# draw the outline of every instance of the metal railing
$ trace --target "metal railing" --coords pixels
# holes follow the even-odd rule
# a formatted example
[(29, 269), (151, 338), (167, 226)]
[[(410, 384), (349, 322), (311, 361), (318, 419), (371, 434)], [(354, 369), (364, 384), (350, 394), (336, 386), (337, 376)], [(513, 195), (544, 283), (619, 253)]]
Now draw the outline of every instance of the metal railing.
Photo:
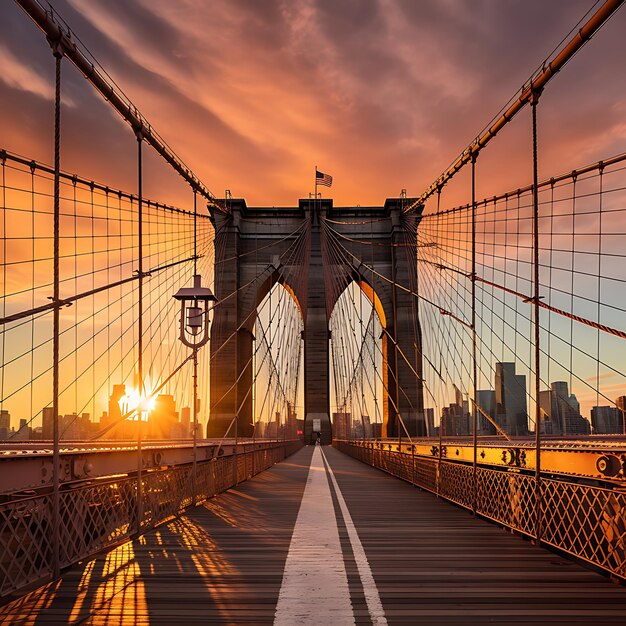
[(341, 452), (457, 504), (503, 526), (584, 561), (622, 581), (626, 581), (626, 491), (622, 488), (575, 482), (573, 478), (558, 479), (544, 473), (538, 483), (533, 473), (517, 469), (477, 467), (475, 487), (472, 464), (436, 458), (429, 458), (407, 451), (399, 451), (390, 445), (366, 440), (334, 441), (335, 446)]
[[(195, 481), (192, 464), (142, 473), (142, 507), (137, 506), (137, 476), (120, 477), (95, 481), (61, 491), (60, 518), (61, 554), (60, 567), (68, 567), (103, 550), (108, 549), (146, 532), (184, 512), (188, 508), (232, 487), (279, 462), (299, 449), (302, 444), (300, 440), (282, 442), (238, 444), (236, 454), (225, 454), (197, 464)], [(41, 584), (51, 579), (54, 571), (54, 551), (52, 534), (54, 506), (52, 493), (14, 500), (0, 505), (0, 597), (16, 592), (28, 585)], [(138, 510), (142, 511), (141, 519), (137, 519)]]

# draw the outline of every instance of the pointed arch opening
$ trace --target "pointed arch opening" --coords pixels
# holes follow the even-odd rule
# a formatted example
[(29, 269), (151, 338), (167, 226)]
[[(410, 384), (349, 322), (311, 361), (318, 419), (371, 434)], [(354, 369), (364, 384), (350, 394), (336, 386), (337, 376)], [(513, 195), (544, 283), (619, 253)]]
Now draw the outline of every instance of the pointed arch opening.
[(252, 363), (253, 380), (251, 402), (252, 425), (254, 437), (274, 439), (295, 438), (303, 433), (304, 388), (301, 383), (304, 364), (303, 335), (304, 325), (301, 305), (294, 291), (282, 277), (276, 275), (269, 278), (259, 291), (253, 328)]
[(359, 277), (355, 277), (336, 300), (329, 321), (329, 357), (331, 420), (334, 439), (357, 438), (376, 438), (382, 436), (387, 419), (387, 340), (384, 331), (387, 321), (383, 305), (377, 293), (368, 282)]

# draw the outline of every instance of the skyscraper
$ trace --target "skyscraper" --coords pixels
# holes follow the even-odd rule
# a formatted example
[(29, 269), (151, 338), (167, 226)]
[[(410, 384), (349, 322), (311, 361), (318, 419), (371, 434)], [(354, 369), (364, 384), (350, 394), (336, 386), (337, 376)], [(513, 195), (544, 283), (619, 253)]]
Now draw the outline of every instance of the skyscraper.
[(9, 435), (10, 429), (10, 414), (8, 410), (0, 410), (0, 439), (7, 439)]
[(181, 430), (184, 438), (192, 434), (191, 423), (191, 407), (183, 407), (181, 410)]
[(555, 425), (552, 418), (552, 390), (543, 390), (539, 392), (539, 400), (541, 419), (541, 433), (549, 435), (560, 434), (560, 429), (558, 423)]
[(496, 431), (495, 426), (481, 413), (483, 412), (495, 421), (496, 413), (496, 394), (494, 390), (477, 390), (477, 401), (478, 405), (482, 411), (478, 411), (478, 417), (479, 433), (485, 435), (495, 434)]
[(516, 435), (528, 435), (528, 417), (526, 401), (526, 376), (516, 374), (514, 362), (495, 363), (495, 384), (496, 418), (500, 426), (506, 433)]
[(337, 412), (333, 414), (333, 439), (348, 439), (352, 436), (351, 414), (346, 412)]
[(470, 419), (470, 414), (468, 408), (468, 403), (463, 398), (462, 392), (453, 384), (455, 395), (455, 402), (442, 409), (442, 435), (447, 436), (465, 436), (471, 434)]
[(619, 396), (615, 401), (617, 408), (620, 413), (621, 424), (621, 428), (620, 433), (626, 434), (626, 396)]
[(591, 420), (594, 434), (614, 434), (622, 432), (622, 413), (618, 408), (610, 406), (594, 406), (591, 410)]
[(542, 412), (542, 429), (546, 434), (561, 435), (586, 435), (590, 433), (590, 426), (588, 421), (580, 415), (579, 404), (574, 394), (570, 395), (567, 382), (563, 381), (551, 382), (551, 389), (540, 393), (540, 405)]
[(44, 407), (42, 413), (42, 438), (45, 440), (52, 440), (54, 435), (54, 419), (55, 421), (54, 411), (52, 407)]
[(174, 427), (178, 422), (178, 414), (175, 401), (171, 394), (159, 394), (156, 399), (154, 407), (149, 416), (149, 426), (148, 430), (150, 438), (163, 439), (168, 439), (175, 435)]
[(121, 408), (119, 402), (126, 394), (126, 388), (124, 384), (114, 384), (108, 403), (108, 409), (106, 423), (101, 424), (102, 428), (108, 426), (114, 423), (119, 423), (121, 419)]
[(28, 421), (22, 418), (20, 421), (19, 428), (13, 436), (15, 440), (25, 441), (29, 441), (31, 438), (32, 428), (28, 425)]

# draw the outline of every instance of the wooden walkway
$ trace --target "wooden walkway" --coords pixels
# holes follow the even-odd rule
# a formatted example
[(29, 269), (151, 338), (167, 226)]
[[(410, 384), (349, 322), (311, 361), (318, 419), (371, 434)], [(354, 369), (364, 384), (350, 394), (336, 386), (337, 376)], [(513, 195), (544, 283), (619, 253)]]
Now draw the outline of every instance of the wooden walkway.
[[(329, 485), (349, 593), (348, 604), (354, 617), (328, 620), (334, 608), (326, 597), (313, 598), (319, 619), (303, 617), (294, 623), (357, 624), (567, 624), (626, 625), (626, 588), (489, 524), (452, 505), (327, 447), (323, 455), (335, 475), (340, 495)], [(303, 550), (291, 545), (292, 534), (303, 538), (312, 528), (299, 513), (314, 449), (309, 447), (247, 482), (149, 534), (66, 572), (62, 579), (0, 608), (0, 624), (273, 624), (288, 556), (296, 585), (307, 583), (296, 575), (302, 552), (324, 564), (325, 537)], [(350, 530), (350, 517), (366, 558), (365, 566), (373, 575), (369, 582)], [(381, 600), (384, 617), (372, 612), (372, 591)], [(344, 500), (350, 515), (341, 512), (340, 500)]]

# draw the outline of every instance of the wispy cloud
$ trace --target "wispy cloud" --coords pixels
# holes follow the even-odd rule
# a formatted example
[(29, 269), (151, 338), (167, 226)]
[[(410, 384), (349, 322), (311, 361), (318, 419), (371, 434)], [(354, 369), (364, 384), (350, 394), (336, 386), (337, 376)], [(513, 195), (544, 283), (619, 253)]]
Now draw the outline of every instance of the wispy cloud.
[(54, 98), (54, 85), (38, 73), (15, 56), (5, 45), (0, 45), (0, 66), (3, 69), (0, 73), (0, 81), (4, 82), (10, 88), (21, 90), (45, 99), (50, 100)]
[[(417, 2), (410, 0), (254, 0), (198, 2), (191, 0), (137, 0), (130, 2), (95, 0), (56, 0), (55, 4), (148, 119), (215, 191), (228, 187), (254, 204), (292, 204), (310, 190), (311, 173), (315, 164), (333, 173), (335, 182), (332, 193), (337, 203), (377, 203), (407, 187), (409, 194), (420, 193), (485, 124), (589, 6), (588, 0), (562, 0), (501, 3), (497, 0), (436, 0)], [(554, 81), (560, 86), (545, 93), (541, 109), (541, 168), (547, 176), (615, 150), (624, 131), (619, 102), (626, 102), (626, 94), (607, 66), (607, 48), (616, 60), (626, 49), (621, 33), (625, 19), (620, 13)], [(487, 194), (528, 183), (527, 128), (523, 120), (493, 143), (479, 164), (479, 185)], [(0, 63), (7, 68), (0, 80), (35, 97), (51, 99), (52, 82), (33, 69), (41, 66), (10, 51), (41, 41), (41, 34), (12, 8), (2, 6), (0, 12), (13, 11), (11, 23), (20, 25), (20, 33), (1, 27)], [(110, 124), (93, 124), (89, 128), (95, 143), (109, 141)], [(117, 166), (104, 151), (100, 179)], [(95, 98), (89, 101), (80, 99), (96, 119)], [(80, 81), (69, 94), (76, 99)]]

